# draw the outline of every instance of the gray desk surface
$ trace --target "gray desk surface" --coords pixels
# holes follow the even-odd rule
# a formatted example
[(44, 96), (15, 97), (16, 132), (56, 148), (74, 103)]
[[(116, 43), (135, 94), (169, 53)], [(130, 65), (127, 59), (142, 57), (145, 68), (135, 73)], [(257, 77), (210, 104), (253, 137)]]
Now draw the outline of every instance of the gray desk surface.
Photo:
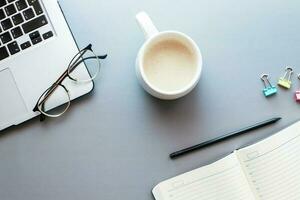
[[(228, 154), (235, 149), (266, 137), (299, 119), (300, 106), (293, 101), (293, 92), (300, 84), (294, 76), (294, 88), (289, 91), (280, 90), (277, 96), (267, 100), (261, 95), (262, 86), (259, 77), (262, 72), (270, 73), (273, 83), (283, 74), (285, 65), (294, 66), (296, 72), (300, 73), (300, 40), (299, 13), (300, 3), (296, 0), (255, 0), (251, 1), (229, 0), (225, 1), (209, 0), (196, 1), (192, 0), (179, 1), (167, 0), (128, 0), (124, 1), (116, 0), (62, 0), (61, 5), (78, 42), (81, 47), (92, 41), (97, 52), (102, 53), (107, 52), (110, 56), (104, 64), (101, 77), (96, 81), (95, 91), (90, 95), (75, 102), (69, 114), (57, 120), (50, 120), (43, 124), (36, 119), (17, 127), (4, 131), (0, 137), (0, 200), (77, 200), (88, 199), (92, 200), (139, 199), (149, 200), (153, 198), (150, 192), (153, 186), (163, 180), (212, 162)], [(201, 48), (204, 59), (203, 76), (197, 88), (188, 96), (177, 101), (165, 102), (152, 98), (141, 89), (136, 80), (134, 66), (136, 55), (144, 40), (141, 32), (135, 23), (135, 14), (141, 10), (146, 10), (160, 30), (174, 29), (182, 31), (194, 38)], [(277, 125), (215, 145), (174, 161), (168, 159), (168, 154), (181, 148), (218, 136), (223, 133), (274, 116), (281, 116), (285, 118)]]

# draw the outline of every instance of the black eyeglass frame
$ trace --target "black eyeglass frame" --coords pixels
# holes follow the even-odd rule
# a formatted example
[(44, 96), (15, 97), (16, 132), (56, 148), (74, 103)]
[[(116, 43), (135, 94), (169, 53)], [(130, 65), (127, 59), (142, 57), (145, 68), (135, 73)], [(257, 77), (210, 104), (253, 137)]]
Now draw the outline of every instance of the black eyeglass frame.
[[(71, 73), (83, 62), (84, 62), (89, 59), (97, 59), (101, 60), (105, 59), (108, 55), (96, 56), (96, 55), (92, 49), (92, 44), (90, 44), (84, 48), (77, 53), (72, 59), (69, 64), (68, 67), (58, 79), (40, 96), (34, 108), (33, 107), (33, 112), (40, 112), (40, 121), (44, 121), (46, 119), (46, 115), (41, 112), (39, 108), (41, 106), (43, 107), (48, 98), (55, 92), (57, 88), (61, 86), (67, 93), (69, 93), (68, 89), (61, 83), (67, 78), (68, 78), (74, 81), (78, 81), (76, 79), (70, 76), (70, 72)], [(91, 56), (83, 59), (82, 58), (87, 51), (91, 51), (95, 56)], [(66, 111), (67, 110), (70, 104), (70, 98), (68, 104)]]

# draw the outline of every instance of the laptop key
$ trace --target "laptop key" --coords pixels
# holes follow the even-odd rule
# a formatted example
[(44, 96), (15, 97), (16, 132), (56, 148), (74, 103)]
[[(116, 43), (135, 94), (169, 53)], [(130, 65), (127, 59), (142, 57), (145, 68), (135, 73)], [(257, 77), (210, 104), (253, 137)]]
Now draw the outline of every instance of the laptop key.
[(30, 38), (33, 45), (34, 45), (42, 41), (42, 39), (40, 33), (37, 31), (34, 32), (30, 34), (29, 35)]
[(33, 45), (35, 45), (41, 42), (42, 42), (42, 40), (41, 36), (40, 36), (36, 38), (32, 40), (31, 40)]
[(22, 24), (22, 27), (25, 34), (37, 29), (47, 24), (48, 24), (48, 22), (45, 16), (43, 15), (30, 21), (26, 23)]
[(41, 5), (39, 1), (37, 0), (27, 0), (28, 4), (32, 6), (33, 6), (34, 9), (36, 14), (39, 15), (43, 13), (43, 10)]
[(13, 42), (7, 45), (9, 51), (11, 55), (13, 55), (21, 51), (20, 50), (20, 49), (16, 41)]
[(17, 11), (14, 4), (11, 4), (7, 6), (6, 5), (5, 9), (7, 16), (10, 16), (16, 13)]
[(5, 20), (1, 22), (2, 27), (4, 31), (9, 29), (12, 28), (13, 25), (10, 19), (8, 18), (9, 19), (5, 19)]
[(6, 32), (2, 34), (1, 33), (0, 38), (3, 44), (5, 44), (13, 40), (12, 39), (12, 38), (9, 32)]
[(0, 20), (2, 20), (6, 17), (3, 9), (0, 9)]
[(27, 2), (26, 4), (26, 0), (20, 0), (16, 2), (16, 6), (19, 11), (23, 10), (28, 7)]
[(40, 37), (40, 35), (39, 31), (36, 31), (31, 33), (30, 32), (29, 36), (31, 40), (36, 39), (34, 38)]
[(7, 5), (6, 0), (0, 0), (0, 7), (2, 7), (6, 5), (6, 3)]
[(23, 50), (29, 48), (31, 45), (32, 44), (28, 41), (20, 45), (21, 49)]
[(20, 27), (17, 27), (13, 29), (12, 28), (11, 33), (12, 35), (15, 39), (23, 35), (22, 31)]
[(13, 16), (12, 15), (12, 20), (15, 25), (22, 24), (20, 23), (24, 22), (24, 20), (21, 14), (17, 14)]
[(3, 47), (1, 47), (0, 50), (0, 60), (2, 60), (10, 56), (9, 55), (9, 54), (5, 46)]
[(47, 32), (43, 34), (43, 39), (45, 40), (53, 36), (53, 32), (51, 31)]
[(32, 8), (30, 8), (28, 9), (24, 11), (23, 10), (23, 15), (26, 20), (30, 20), (31, 19), (35, 16), (34, 12)]

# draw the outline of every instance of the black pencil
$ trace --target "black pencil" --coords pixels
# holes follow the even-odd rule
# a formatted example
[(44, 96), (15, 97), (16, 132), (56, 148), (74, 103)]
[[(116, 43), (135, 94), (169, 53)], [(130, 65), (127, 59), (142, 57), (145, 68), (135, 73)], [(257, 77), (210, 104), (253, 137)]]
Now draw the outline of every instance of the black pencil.
[(277, 122), (278, 121), (282, 119), (279, 116), (278, 118), (274, 118), (261, 122), (255, 124), (239, 130), (221, 136), (216, 138), (199, 144), (170, 154), (170, 158), (172, 158), (173, 159), (183, 155), (191, 152), (202, 148), (221, 141), (225, 140), (229, 138), (243, 134), (247, 132), (255, 130), (266, 126)]

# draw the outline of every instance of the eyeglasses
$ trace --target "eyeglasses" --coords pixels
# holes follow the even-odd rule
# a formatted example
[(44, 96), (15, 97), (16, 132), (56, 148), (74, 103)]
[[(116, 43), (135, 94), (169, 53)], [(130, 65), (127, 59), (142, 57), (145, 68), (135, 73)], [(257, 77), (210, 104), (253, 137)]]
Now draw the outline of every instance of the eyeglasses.
[[(53, 118), (59, 117), (65, 113), (69, 108), (71, 103), (71, 99), (69, 91), (63, 84), (64, 80), (68, 78), (74, 82), (79, 83), (85, 83), (92, 82), (96, 78), (100, 71), (101, 66), (100, 59), (105, 59), (108, 55), (97, 56), (92, 49), (92, 45), (90, 43), (88, 46), (78, 52), (72, 59), (67, 68), (63, 73), (39, 98), (33, 110), (35, 112), (41, 112), (41, 121), (45, 120), (45, 116)], [(77, 67), (84, 63), (88, 70), (89, 74), (85, 73), (82, 73), (82, 67)], [(63, 100), (64, 104), (58, 107), (56, 107), (57, 104)]]

